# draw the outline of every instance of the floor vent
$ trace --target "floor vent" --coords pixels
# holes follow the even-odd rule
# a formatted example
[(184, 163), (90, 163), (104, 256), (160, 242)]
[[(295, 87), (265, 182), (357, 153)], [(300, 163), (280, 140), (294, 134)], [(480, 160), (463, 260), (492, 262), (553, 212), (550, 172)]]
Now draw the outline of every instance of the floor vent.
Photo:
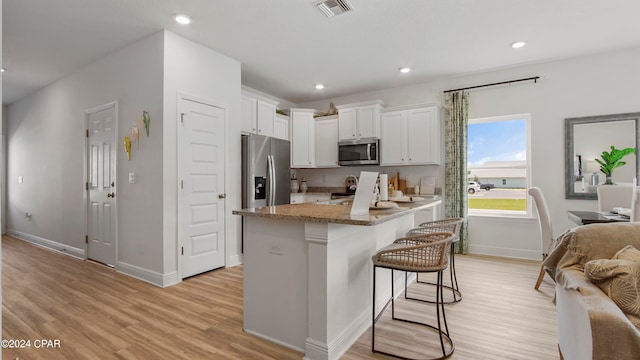
[(328, 18), (337, 15), (347, 12), (352, 11), (353, 7), (345, 0), (325, 0), (315, 3), (315, 4), (320, 11)]

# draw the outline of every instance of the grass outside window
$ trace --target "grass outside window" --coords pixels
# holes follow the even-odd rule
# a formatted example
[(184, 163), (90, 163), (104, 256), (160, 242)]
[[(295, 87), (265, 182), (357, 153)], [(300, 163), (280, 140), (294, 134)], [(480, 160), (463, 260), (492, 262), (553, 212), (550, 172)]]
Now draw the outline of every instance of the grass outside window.
[(526, 211), (526, 199), (510, 199), (492, 198), (488, 199), (480, 198), (468, 198), (468, 209), (487, 210), (496, 210), (519, 211)]

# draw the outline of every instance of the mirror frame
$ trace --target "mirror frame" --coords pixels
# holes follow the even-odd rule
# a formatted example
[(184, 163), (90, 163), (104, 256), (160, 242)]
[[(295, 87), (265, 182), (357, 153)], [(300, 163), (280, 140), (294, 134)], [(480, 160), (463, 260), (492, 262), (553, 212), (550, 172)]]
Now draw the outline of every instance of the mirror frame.
[[(574, 125), (596, 123), (603, 123), (617, 121), (626, 121), (631, 120), (635, 121), (636, 143), (636, 149), (637, 149), (640, 137), (640, 112), (628, 113), (605, 115), (583, 117), (565, 118), (565, 199), (583, 199), (592, 200), (597, 199), (597, 193), (582, 193), (574, 191), (574, 161), (573, 157), (574, 147)], [(636, 178), (640, 178), (640, 154), (636, 154)]]

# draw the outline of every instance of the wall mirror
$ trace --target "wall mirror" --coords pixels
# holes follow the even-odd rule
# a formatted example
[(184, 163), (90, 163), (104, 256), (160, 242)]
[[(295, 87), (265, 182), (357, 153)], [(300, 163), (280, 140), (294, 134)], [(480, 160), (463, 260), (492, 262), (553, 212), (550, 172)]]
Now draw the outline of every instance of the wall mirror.
[[(600, 170), (599, 164), (594, 160), (604, 151), (609, 151), (612, 145), (619, 149), (630, 147), (637, 147), (640, 127), (640, 113), (631, 113), (573, 118), (565, 118), (565, 194), (567, 199), (597, 199), (596, 187), (605, 182), (605, 176)], [(640, 167), (639, 157), (632, 153), (624, 158), (626, 165), (618, 168), (613, 172), (613, 182), (619, 184), (631, 184), (634, 178), (638, 178)]]

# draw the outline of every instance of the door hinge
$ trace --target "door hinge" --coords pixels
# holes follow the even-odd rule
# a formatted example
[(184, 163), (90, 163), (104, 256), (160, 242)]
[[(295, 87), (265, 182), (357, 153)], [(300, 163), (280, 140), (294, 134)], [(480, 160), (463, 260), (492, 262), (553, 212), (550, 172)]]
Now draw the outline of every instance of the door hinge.
[(89, 138), (89, 129), (86, 129), (86, 138)]
[(181, 255), (184, 255), (184, 247), (181, 247)]
[(184, 117), (186, 114), (185, 113), (181, 113), (181, 123), (184, 123)]
[(89, 190), (89, 186), (87, 181), (85, 184), (85, 189), (88, 190)]
[(183, 186), (184, 184), (182, 183), (184, 183), (182, 179), (181, 182), (181, 189), (185, 188)]
[(85, 235), (85, 243), (88, 244), (88, 235)]

